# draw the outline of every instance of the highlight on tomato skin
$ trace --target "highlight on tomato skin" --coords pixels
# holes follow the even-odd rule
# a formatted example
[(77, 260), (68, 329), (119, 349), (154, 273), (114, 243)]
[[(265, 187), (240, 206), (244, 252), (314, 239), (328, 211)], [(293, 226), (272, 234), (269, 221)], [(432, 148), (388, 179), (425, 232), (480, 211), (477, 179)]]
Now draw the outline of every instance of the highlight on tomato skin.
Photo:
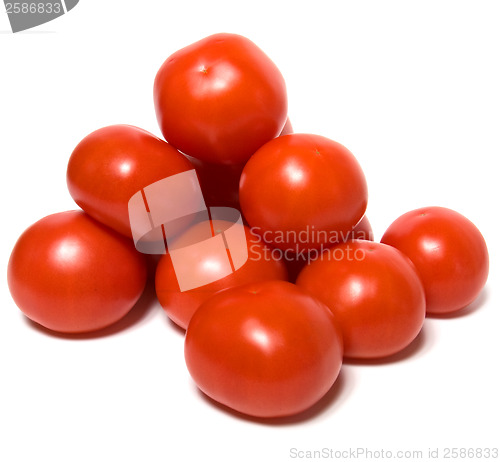
[(128, 204), (133, 195), (144, 188), (167, 177), (194, 169), (189, 160), (169, 144), (143, 129), (128, 125), (112, 125), (95, 130), (80, 141), (71, 154), (68, 162), (66, 179), (69, 192), (77, 205), (94, 218), (127, 237), (132, 238), (129, 216)]
[(12, 297), (22, 312), (31, 320), (53, 331), (64, 333), (83, 333), (96, 331), (117, 322), (129, 312), (138, 300), (145, 288), (147, 273), (145, 257), (136, 251), (132, 241), (93, 219), (82, 211), (75, 210), (53, 214), (39, 220), (23, 232), (13, 248), (8, 265), (8, 284)]
[(468, 306), (477, 298), (487, 281), (489, 269), (489, 256), (485, 240), (478, 228), (468, 219), (456, 211), (443, 207), (433, 206), (420, 208), (403, 214), (390, 225), (382, 237), (381, 242), (393, 246), (405, 254), (414, 264), (423, 283), (426, 296), (427, 314), (434, 315), (454, 313)]
[(246, 415), (262, 418), (271, 418), (299, 414), (314, 405), (325, 395), (335, 382), (341, 369), (343, 348), (341, 331), (332, 314), (323, 304), (293, 284), (283, 281), (265, 281), (228, 289), (220, 292), (209, 299), (195, 312), (188, 326), (185, 339), (185, 359), (188, 370), (199, 389), (211, 398), (231, 409)]
[(413, 342), (422, 329), (425, 317), (425, 296), (423, 286), (414, 266), (406, 256), (396, 249), (384, 244), (362, 240), (352, 240), (327, 249), (318, 259), (305, 267), (298, 276), (296, 284), (301, 288), (324, 303), (332, 311), (343, 332), (345, 357), (356, 359), (373, 359), (386, 358), (401, 351)]
[[(339, 143), (319, 135), (300, 133), (295, 133), (276, 138), (263, 145), (247, 162), (241, 175), (239, 189), (239, 198), (243, 215), (249, 224), (263, 235), (270, 244), (284, 250), (290, 249), (296, 252), (312, 249), (321, 249), (342, 241), (339, 237), (347, 235), (366, 213), (368, 194), (366, 179), (358, 161), (348, 149)], [(332, 243), (331, 236), (338, 236)], [(302, 234), (307, 234), (305, 240)]]
[(209, 163), (232, 165), (244, 164), (260, 146), (279, 135), (285, 125), (288, 109), (286, 86), (283, 76), (270, 58), (252, 41), (238, 34), (219, 33), (209, 36), (177, 51), (167, 58), (156, 74), (153, 90), (155, 110), (159, 126), (166, 141), (185, 154)]

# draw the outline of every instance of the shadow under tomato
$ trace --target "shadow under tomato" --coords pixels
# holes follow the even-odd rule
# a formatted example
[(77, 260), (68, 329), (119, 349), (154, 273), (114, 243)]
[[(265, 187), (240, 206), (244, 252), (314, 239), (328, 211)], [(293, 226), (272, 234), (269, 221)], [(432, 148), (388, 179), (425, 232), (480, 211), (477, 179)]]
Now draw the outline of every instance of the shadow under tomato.
[(198, 393), (206, 403), (231, 416), (237, 419), (269, 426), (281, 426), (299, 424), (305, 421), (315, 418), (329, 410), (330, 412), (335, 405), (339, 405), (346, 400), (348, 395), (352, 389), (352, 385), (351, 378), (347, 377), (350, 373), (342, 368), (337, 379), (330, 389), (319, 401), (309, 408), (297, 414), (289, 416), (265, 418), (250, 416), (232, 409), (214, 400), (197, 388)]
[(164, 310), (165, 320), (166, 325), (167, 323), (168, 328), (182, 337), (185, 337), (186, 333), (186, 330), (182, 327), (177, 324), (169, 318), (165, 311)]
[(157, 308), (162, 309), (158, 305), (153, 281), (148, 281), (144, 290), (140, 298), (128, 313), (122, 318), (115, 323), (96, 331), (83, 333), (65, 333), (53, 331), (35, 322), (24, 316), (25, 321), (29, 327), (43, 334), (58, 338), (72, 340), (87, 340), (105, 337), (117, 334), (124, 331), (145, 321), (153, 312)]
[(470, 304), (459, 310), (451, 313), (435, 314), (427, 314), (427, 317), (434, 319), (451, 319), (460, 318), (471, 315), (476, 312), (485, 305), (489, 297), (489, 288), (485, 287), (474, 301), (473, 300)]
[(394, 354), (387, 357), (370, 359), (344, 358), (344, 364), (349, 365), (365, 365), (370, 366), (387, 365), (403, 361), (416, 356), (428, 350), (433, 342), (433, 337), (430, 326), (424, 322), (424, 325), (415, 339), (406, 347), (402, 350)]

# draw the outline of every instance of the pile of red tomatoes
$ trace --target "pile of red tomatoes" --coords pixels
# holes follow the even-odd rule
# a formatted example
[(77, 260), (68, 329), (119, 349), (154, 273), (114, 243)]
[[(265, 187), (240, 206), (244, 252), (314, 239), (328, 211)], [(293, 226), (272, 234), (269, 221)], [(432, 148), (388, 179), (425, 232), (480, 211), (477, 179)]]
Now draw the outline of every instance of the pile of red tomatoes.
[[(276, 65), (250, 40), (234, 34), (216, 34), (173, 53), (159, 69), (154, 82), (154, 100), (157, 118), (165, 141), (138, 127), (119, 125), (102, 128), (83, 138), (70, 156), (67, 171), (67, 188), (81, 210), (61, 212), (41, 219), (22, 233), (12, 252), (8, 268), (8, 282), (13, 299), (27, 317), (48, 329), (71, 334), (99, 330), (125, 317), (141, 296), (149, 275), (154, 277), (158, 300), (171, 320), (186, 330), (185, 359), (189, 372), (200, 389), (213, 399), (241, 413), (265, 418), (297, 414), (320, 400), (336, 381), (344, 358), (369, 359), (387, 357), (403, 350), (418, 336), (427, 314), (453, 313), (467, 306), (478, 296), (488, 277), (488, 253), (482, 234), (467, 218), (450, 209), (432, 206), (408, 212), (391, 223), (380, 242), (373, 242), (370, 224), (365, 215), (368, 199), (366, 178), (355, 156), (344, 145), (317, 134), (293, 134), (288, 115), (286, 85)], [(128, 206), (131, 196), (157, 181), (195, 169), (207, 205), (237, 208), (242, 214), (249, 255), (245, 263), (229, 275), (191, 290), (181, 290), (169, 252), (156, 259), (137, 251), (132, 238)], [(200, 254), (194, 261), (192, 272), (216, 272), (219, 263)], [(228, 224), (214, 220), (210, 223), (213, 235)], [(187, 225), (178, 239), (186, 239), (197, 230)], [(176, 202), (179, 197), (164, 197), (165, 204)]]

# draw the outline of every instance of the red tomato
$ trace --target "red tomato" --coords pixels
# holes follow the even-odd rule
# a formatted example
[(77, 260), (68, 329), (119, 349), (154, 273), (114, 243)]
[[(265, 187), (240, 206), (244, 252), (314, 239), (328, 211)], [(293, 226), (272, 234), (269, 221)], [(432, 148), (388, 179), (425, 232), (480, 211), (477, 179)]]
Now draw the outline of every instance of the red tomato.
[[(283, 256), (286, 263), (290, 282), (295, 282), (298, 275), (305, 265), (320, 258), (321, 252), (317, 249), (310, 249), (310, 250), (297, 253), (288, 253)], [(359, 239), (373, 241), (373, 233), (371, 225), (366, 215), (365, 215), (349, 234), (342, 238), (342, 242), (347, 242), (348, 240)]]
[(342, 361), (342, 336), (332, 314), (324, 305), (308, 295), (291, 283), (280, 281), (269, 281), (242, 286), (222, 291), (205, 302), (194, 315), (188, 327), (185, 340), (185, 358), (188, 369), (197, 386), (211, 398), (241, 413), (259, 417), (275, 417), (296, 414), (312, 406), (331, 388), (339, 373)]
[(144, 130), (129, 125), (116, 125), (99, 129), (86, 137), (77, 145), (70, 158), (67, 171), (67, 182), (70, 193), (77, 205), (94, 218), (126, 236), (132, 237), (128, 211), (128, 202), (133, 195), (150, 184), (172, 175), (193, 169), (191, 163), (181, 154), (170, 145)]
[(487, 280), (489, 268), (489, 258), (485, 240), (475, 225), (462, 215), (452, 210), (441, 207), (426, 207), (411, 211), (403, 215), (390, 225), (382, 238), (382, 242), (397, 248), (412, 260), (424, 285), (428, 313), (437, 314), (454, 312), (463, 308), (469, 304), (477, 297)]
[(59, 332), (74, 333), (95, 331), (116, 322), (128, 313), (142, 294), (146, 281), (146, 265), (143, 255), (136, 251), (132, 242), (96, 221), (81, 211), (70, 211), (51, 215), (40, 220), (27, 229), (19, 238), (12, 252), (8, 266), (8, 283), (13, 299), (27, 317), (47, 328)]
[(399, 251), (387, 245), (361, 240), (354, 240), (326, 250), (319, 259), (304, 268), (297, 279), (297, 285), (325, 303), (334, 314), (343, 332), (345, 357), (369, 359), (385, 357), (400, 351), (412, 342), (422, 328), (425, 316), (425, 298), (422, 284), (411, 261)]
[[(195, 168), (199, 178), (206, 204), (210, 206), (225, 206), (240, 209), (239, 196), (239, 183), (244, 164), (226, 165), (207, 162), (188, 156), (188, 158)], [(293, 129), (289, 118), (288, 117), (280, 136), (293, 133)]]
[(242, 164), (264, 143), (279, 135), (284, 126), (287, 115), (287, 99), (284, 79), (274, 63), (251, 41), (241, 36), (232, 34), (215, 34), (181, 49), (168, 58), (157, 73), (154, 85), (154, 99), (157, 117), (162, 133), (167, 141), (184, 153), (207, 162), (229, 164)]
[[(181, 292), (176, 276), (173, 264), (169, 254), (162, 256), (157, 267), (155, 282), (157, 296), (160, 303), (171, 320), (185, 329), (194, 313), (203, 302), (220, 290), (253, 282), (268, 280), (287, 280), (287, 273), (285, 263), (281, 260), (272, 259), (269, 254), (269, 250), (263, 243), (252, 241), (249, 229), (245, 225), (245, 230), (248, 246), (248, 259), (244, 265), (229, 275), (213, 282), (197, 288)], [(192, 270), (192, 275), (211, 273), (216, 273), (226, 255), (215, 255), (211, 254), (200, 256)], [(182, 246), (202, 240), (202, 235), (203, 224), (198, 224), (186, 231), (176, 242), (176, 246)], [(219, 230), (228, 228), (228, 223), (220, 220), (213, 220), (212, 225), (216, 234)]]
[(350, 232), (363, 216), (367, 205), (367, 187), (364, 175), (355, 157), (344, 147), (338, 143), (321, 136), (302, 134), (292, 134), (277, 138), (267, 143), (255, 153), (245, 166), (240, 181), (240, 202), (243, 214), (250, 225), (259, 230), (265, 240), (280, 248), (296, 250), (327, 247), (341, 241), (343, 236)]

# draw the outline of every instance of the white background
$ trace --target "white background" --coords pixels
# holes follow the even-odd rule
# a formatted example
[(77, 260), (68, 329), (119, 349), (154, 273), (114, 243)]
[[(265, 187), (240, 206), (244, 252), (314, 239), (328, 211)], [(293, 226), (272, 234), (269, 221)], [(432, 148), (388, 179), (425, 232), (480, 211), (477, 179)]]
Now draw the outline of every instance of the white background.
[[(63, 17), (24, 33), (12, 34), (2, 4), (0, 15), (0, 49), (1, 263), (4, 273), (1, 285), (0, 334), (0, 461), (139, 461), (196, 460), (287, 461), (299, 450), (366, 448), (373, 450), (420, 450), (453, 448), (499, 447), (499, 328), (498, 159), (500, 152), (500, 3), (495, 1), (251, 1), (82, 0), (76, 8)], [(372, 364), (345, 364), (338, 383), (321, 403), (301, 417), (265, 423), (226, 412), (202, 397), (190, 378), (183, 360), (183, 334), (166, 319), (151, 290), (123, 322), (99, 335), (76, 339), (50, 334), (27, 322), (9, 296), (5, 275), (9, 255), (18, 236), (30, 224), (48, 214), (76, 207), (66, 189), (65, 172), (70, 152), (85, 135), (102, 126), (118, 123), (135, 124), (160, 136), (154, 113), (152, 87), (157, 68), (175, 50), (210, 34), (223, 31), (239, 33), (252, 39), (277, 63), (287, 81), (290, 117), (296, 131), (321, 134), (343, 143), (357, 156), (366, 174), (370, 193), (368, 212), (377, 240), (397, 216), (419, 206), (438, 205), (454, 208), (472, 220), (484, 234), (490, 250), (491, 270), (486, 289), (469, 310), (448, 319), (427, 319), (422, 334), (408, 351), (394, 360)]]

